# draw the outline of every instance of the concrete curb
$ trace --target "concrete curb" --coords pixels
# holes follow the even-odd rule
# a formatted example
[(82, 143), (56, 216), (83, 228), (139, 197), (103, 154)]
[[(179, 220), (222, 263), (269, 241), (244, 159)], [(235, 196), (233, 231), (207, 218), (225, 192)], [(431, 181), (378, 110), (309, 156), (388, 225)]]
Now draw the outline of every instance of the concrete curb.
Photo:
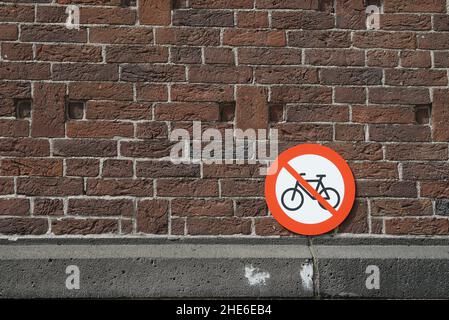
[[(400, 244), (376, 244), (368, 245), (362, 241), (357, 244), (315, 244), (307, 239), (266, 241), (227, 240), (206, 239), (199, 241), (158, 241), (127, 240), (125, 244), (115, 241), (86, 242), (66, 239), (63, 245), (56, 240), (27, 240), (14, 242), (0, 242), (0, 297), (7, 298), (199, 298), (277, 297), (298, 298), (340, 298), (344, 297), (407, 298), (449, 298), (449, 246), (445, 240), (434, 245)], [(79, 273), (79, 290), (76, 286), (78, 269)]]

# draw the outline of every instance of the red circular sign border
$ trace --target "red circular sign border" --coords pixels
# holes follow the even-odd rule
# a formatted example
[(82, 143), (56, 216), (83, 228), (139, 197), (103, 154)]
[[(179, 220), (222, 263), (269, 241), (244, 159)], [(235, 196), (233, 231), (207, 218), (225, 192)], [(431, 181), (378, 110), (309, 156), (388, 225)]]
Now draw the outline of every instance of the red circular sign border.
[[(265, 195), (267, 204), (270, 211), (274, 218), (284, 227), (293, 232), (303, 235), (318, 235), (326, 233), (338, 227), (346, 218), (349, 214), (353, 206), (355, 198), (355, 181), (351, 169), (344, 159), (335, 151), (327, 147), (316, 144), (302, 144), (289, 149), (280, 154), (270, 168), (265, 181)], [(341, 205), (338, 210), (338, 215), (333, 215), (330, 219), (318, 224), (303, 224), (291, 218), (284, 213), (277, 200), (275, 192), (276, 180), (284, 164), (295, 158), (307, 154), (312, 154), (324, 157), (336, 165), (342, 175), (345, 186), (345, 194)]]

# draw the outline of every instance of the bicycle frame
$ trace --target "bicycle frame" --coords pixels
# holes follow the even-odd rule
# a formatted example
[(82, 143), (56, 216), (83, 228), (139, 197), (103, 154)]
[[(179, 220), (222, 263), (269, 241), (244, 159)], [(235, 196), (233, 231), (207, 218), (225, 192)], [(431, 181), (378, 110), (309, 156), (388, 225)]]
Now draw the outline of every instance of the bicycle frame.
[[(314, 179), (306, 180), (306, 182), (311, 183), (317, 183), (315, 189), (319, 194), (320, 190), (324, 189), (324, 191), (325, 197), (323, 194), (323, 198), (327, 200), (331, 197), (329, 195), (327, 192), (325, 187), (323, 183), (323, 178), (325, 177), (321, 177), (318, 179)], [(296, 180), (296, 184), (295, 189), (298, 190), (298, 187), (310, 198), (314, 200), (317, 200), (297, 181)]]

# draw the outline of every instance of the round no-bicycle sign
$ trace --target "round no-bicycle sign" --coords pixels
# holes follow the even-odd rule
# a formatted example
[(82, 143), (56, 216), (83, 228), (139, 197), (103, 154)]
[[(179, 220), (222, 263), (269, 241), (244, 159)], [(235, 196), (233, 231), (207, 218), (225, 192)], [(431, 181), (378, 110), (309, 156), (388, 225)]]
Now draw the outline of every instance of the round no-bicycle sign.
[(344, 159), (337, 153), (330, 148), (314, 144), (302, 144), (281, 153), (269, 169), (265, 184), (265, 195), (268, 206), (275, 219), (283, 226), (293, 232), (304, 235), (317, 235), (326, 233), (338, 227), (345, 219), (352, 208), (355, 198), (355, 181), (350, 168)]

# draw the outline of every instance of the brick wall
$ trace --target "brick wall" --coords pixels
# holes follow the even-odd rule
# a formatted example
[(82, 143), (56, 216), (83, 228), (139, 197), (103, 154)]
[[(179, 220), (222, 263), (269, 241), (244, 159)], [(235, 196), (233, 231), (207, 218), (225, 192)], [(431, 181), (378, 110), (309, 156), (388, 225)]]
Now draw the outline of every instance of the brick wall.
[[(279, 132), (281, 150), (304, 142), (321, 143), (332, 147), (347, 159), (357, 179), (357, 201), (352, 213), (336, 233), (406, 235), (449, 235), (449, 166), (448, 162), (449, 120), (449, 17), (445, 0), (384, 0), (380, 31), (365, 30), (365, 7), (377, 1), (348, 0), (138, 0), (0, 0), (0, 235), (43, 235), (47, 236), (99, 234), (130, 235), (250, 235), (254, 236), (291, 235), (268, 215), (263, 195), (264, 176), (259, 176), (258, 165), (176, 165), (160, 159), (170, 153), (169, 133), (176, 128), (192, 128), (192, 121), (201, 121), (206, 128), (277, 128)], [(80, 5), (80, 30), (65, 28), (68, 4)]]

